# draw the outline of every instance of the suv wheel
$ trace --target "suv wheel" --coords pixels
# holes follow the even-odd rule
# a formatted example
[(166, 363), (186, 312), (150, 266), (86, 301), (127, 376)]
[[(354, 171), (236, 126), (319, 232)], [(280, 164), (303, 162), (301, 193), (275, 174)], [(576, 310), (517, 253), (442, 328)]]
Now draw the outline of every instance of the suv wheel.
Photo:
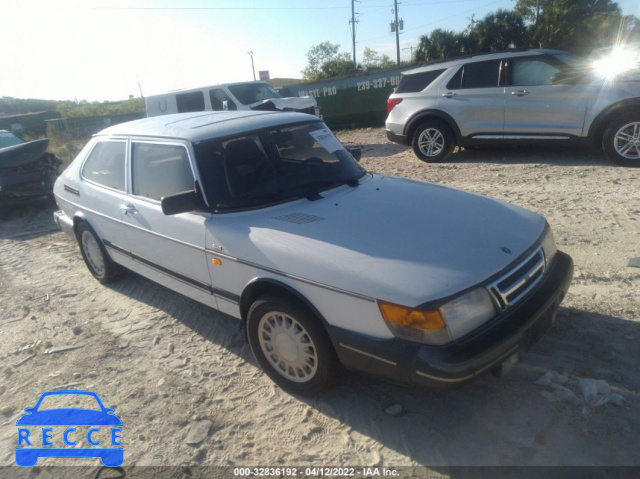
[(603, 137), (603, 149), (608, 158), (614, 162), (622, 166), (633, 167), (640, 167), (640, 111), (636, 112), (628, 113), (613, 121), (606, 130)]
[(451, 154), (454, 146), (454, 139), (450, 128), (444, 123), (438, 120), (428, 120), (419, 125), (414, 134), (412, 144), (414, 152), (419, 159), (429, 163), (442, 161)]
[(268, 295), (260, 298), (250, 308), (247, 319), (247, 336), (253, 353), (260, 365), (270, 378), (286, 391), (303, 396), (315, 396), (330, 386), (335, 378), (338, 367), (337, 357), (326, 332), (318, 319), (305, 308), (277, 296)]

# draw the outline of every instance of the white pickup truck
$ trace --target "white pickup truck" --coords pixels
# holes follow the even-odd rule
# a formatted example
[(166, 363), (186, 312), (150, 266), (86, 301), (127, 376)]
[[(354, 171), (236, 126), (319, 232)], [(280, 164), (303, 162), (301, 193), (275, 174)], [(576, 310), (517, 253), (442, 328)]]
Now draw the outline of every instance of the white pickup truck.
[(285, 111), (292, 111), (311, 114), (321, 118), (320, 110), (315, 99), (310, 96), (282, 98), (278, 92), (268, 83), (259, 81), (230, 83), (184, 90), (178, 90), (156, 95), (152, 95), (146, 98), (146, 111), (148, 117), (177, 113), (181, 113), (205, 111), (250, 110)]

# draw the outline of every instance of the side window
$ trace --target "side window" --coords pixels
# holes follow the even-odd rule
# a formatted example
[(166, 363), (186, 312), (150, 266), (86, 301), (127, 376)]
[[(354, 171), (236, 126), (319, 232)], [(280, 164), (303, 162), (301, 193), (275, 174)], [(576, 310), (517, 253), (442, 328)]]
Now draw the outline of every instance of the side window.
[(169, 145), (134, 142), (132, 149), (132, 191), (134, 195), (152, 199), (159, 201), (162, 197), (194, 189), (194, 179), (186, 148), (179, 145)]
[(205, 109), (204, 95), (202, 91), (198, 91), (194, 92), (182, 93), (176, 95), (177, 108), (178, 112), (195, 112), (204, 111)]
[(224, 102), (227, 101), (227, 110), (237, 110), (237, 106), (231, 99), (225, 91), (221, 89), (213, 89), (209, 91), (212, 110), (216, 111), (220, 111), (224, 110)]
[(469, 63), (464, 66), (462, 73), (461, 88), (465, 89), (478, 88), (495, 87), (499, 86), (501, 60), (495, 60), (491, 61), (473, 63)]
[(511, 85), (515, 86), (538, 85), (552, 85), (554, 76), (560, 72), (560, 68), (544, 60), (536, 58), (524, 58), (522, 59), (516, 59), (512, 60)]
[(94, 146), (89, 155), (82, 168), (82, 176), (86, 179), (101, 185), (123, 191), (125, 191), (125, 168), (126, 142), (122, 141), (101, 141)]
[(463, 69), (462, 67), (458, 69), (458, 70), (447, 84), (447, 89), (452, 90), (456, 89), (460, 89), (461, 87), (462, 75)]
[(408, 75), (403, 75), (394, 93), (403, 93), (418, 92), (423, 90), (428, 86), (446, 70), (441, 69), (439, 70), (435, 70)]

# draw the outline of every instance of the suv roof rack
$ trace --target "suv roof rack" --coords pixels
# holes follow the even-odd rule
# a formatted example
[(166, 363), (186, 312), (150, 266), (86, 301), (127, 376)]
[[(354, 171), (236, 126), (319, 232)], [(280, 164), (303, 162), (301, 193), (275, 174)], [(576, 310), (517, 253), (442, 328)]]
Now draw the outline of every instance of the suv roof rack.
[(417, 68), (453, 61), (460, 60), (482, 56), (489, 55), (505, 53), (512, 53), (528, 51), (537, 51), (540, 49), (524, 48), (512, 48), (514, 49), (499, 50), (488, 52), (481, 52), (464, 55), (453, 57), (428, 61), (422, 64)]

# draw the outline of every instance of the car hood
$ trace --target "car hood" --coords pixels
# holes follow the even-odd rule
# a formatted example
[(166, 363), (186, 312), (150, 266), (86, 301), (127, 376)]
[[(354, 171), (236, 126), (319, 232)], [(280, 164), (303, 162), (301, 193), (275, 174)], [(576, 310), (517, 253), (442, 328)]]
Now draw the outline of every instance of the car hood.
[(302, 97), (273, 98), (259, 101), (249, 105), (251, 109), (258, 110), (301, 110), (313, 107), (317, 105), (315, 98), (310, 96), (305, 96)]
[(501, 201), (437, 185), (393, 177), (370, 175), (361, 180), (358, 187), (343, 186), (320, 194), (324, 197), (316, 201), (302, 200), (253, 212), (217, 217), (213, 220), (216, 244), (223, 245), (225, 253), (267, 268), (369, 297), (412, 306), (443, 298), (478, 284), (498, 273), (530, 249), (543, 233), (546, 222), (540, 215)]
[(49, 139), (42, 139), (2, 148), (0, 148), (0, 168), (14, 168), (30, 164), (38, 160), (46, 150), (49, 144)]

